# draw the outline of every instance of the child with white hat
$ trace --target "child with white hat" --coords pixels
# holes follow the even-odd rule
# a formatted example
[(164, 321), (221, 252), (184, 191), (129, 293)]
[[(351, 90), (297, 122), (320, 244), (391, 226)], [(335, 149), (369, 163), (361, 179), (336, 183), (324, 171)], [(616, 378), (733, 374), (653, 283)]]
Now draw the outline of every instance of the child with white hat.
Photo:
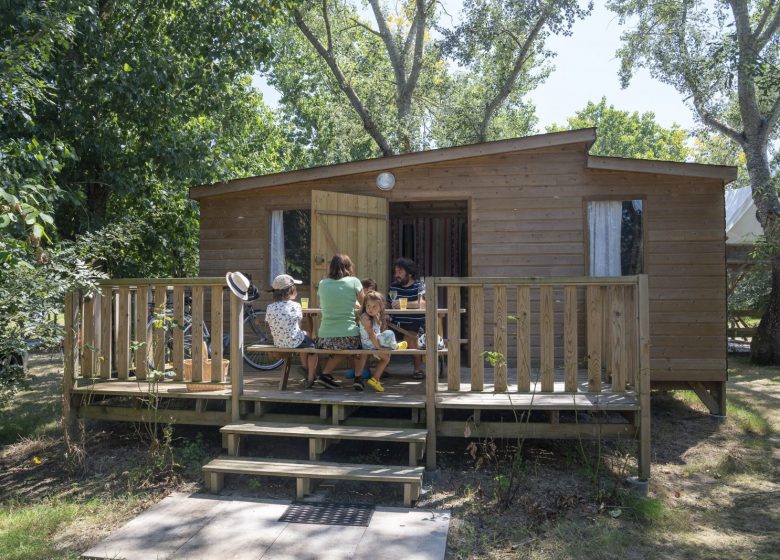
[[(270, 328), (274, 344), (276, 347), (305, 349), (315, 347), (314, 342), (308, 333), (300, 328), (300, 321), (303, 317), (301, 305), (294, 301), (297, 296), (296, 286), (303, 283), (286, 274), (276, 276), (271, 284), (275, 301), (267, 306), (266, 313), (266, 320)], [(307, 374), (306, 388), (311, 388), (315, 381), (318, 358), (316, 354), (302, 351), (300, 355), (301, 363)]]

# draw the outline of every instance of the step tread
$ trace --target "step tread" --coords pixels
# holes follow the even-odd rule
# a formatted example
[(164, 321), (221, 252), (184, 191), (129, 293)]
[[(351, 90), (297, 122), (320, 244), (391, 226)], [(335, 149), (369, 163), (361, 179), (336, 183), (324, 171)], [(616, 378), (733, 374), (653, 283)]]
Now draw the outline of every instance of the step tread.
[(238, 474), (249, 474), (269, 476), (304, 477), (308, 478), (350, 480), (363, 480), (410, 483), (421, 483), (425, 467), (334, 463), (327, 462), (269, 459), (249, 457), (238, 457), (220, 456), (202, 467), (205, 472), (216, 472)]
[(326, 439), (351, 439), (425, 443), (428, 430), (421, 429), (387, 428), (325, 425), (312, 425), (291, 423), (257, 422), (240, 422), (223, 426), (220, 431), (224, 433), (246, 435), (271, 435), (301, 437), (316, 437)]

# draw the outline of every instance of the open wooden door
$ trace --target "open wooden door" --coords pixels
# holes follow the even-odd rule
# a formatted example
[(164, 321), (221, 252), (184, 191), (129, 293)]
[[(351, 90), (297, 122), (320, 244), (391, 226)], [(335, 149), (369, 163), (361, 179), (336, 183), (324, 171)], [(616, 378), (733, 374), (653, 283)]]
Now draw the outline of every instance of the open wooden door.
[(329, 263), (335, 253), (348, 254), (355, 266), (355, 275), (360, 278), (371, 277), (377, 282), (379, 291), (386, 292), (388, 278), (391, 272), (388, 268), (388, 201), (382, 198), (321, 191), (312, 191), (311, 232), (311, 298), (314, 305), (318, 306), (316, 287), (321, 279), (327, 276)]

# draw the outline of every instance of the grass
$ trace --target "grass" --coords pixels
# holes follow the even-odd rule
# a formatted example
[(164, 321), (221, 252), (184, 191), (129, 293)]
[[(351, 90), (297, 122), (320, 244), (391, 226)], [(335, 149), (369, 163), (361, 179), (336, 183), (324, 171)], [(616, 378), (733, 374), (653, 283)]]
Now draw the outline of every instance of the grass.
[(7, 560), (25, 560), (31, 558), (60, 558), (64, 559), (77, 558), (76, 554), (57, 550), (52, 538), (60, 528), (78, 518), (82, 507), (86, 508), (91, 506), (64, 502), (47, 502), (34, 505), (25, 505), (13, 504), (0, 506), (0, 558)]

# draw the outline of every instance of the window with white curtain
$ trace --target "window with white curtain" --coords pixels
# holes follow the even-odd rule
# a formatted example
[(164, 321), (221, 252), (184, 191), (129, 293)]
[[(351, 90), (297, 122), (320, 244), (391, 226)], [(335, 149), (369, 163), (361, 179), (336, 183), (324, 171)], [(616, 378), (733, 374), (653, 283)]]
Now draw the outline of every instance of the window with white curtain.
[(287, 273), (303, 281), (304, 285), (308, 285), (310, 280), (310, 228), (311, 214), (310, 210), (276, 210), (271, 212), (270, 221), (269, 276), (269, 284), (277, 275)]
[(587, 205), (589, 252), (589, 270), (591, 276), (617, 276), (643, 273), (643, 200), (604, 200), (602, 201), (589, 201)]

